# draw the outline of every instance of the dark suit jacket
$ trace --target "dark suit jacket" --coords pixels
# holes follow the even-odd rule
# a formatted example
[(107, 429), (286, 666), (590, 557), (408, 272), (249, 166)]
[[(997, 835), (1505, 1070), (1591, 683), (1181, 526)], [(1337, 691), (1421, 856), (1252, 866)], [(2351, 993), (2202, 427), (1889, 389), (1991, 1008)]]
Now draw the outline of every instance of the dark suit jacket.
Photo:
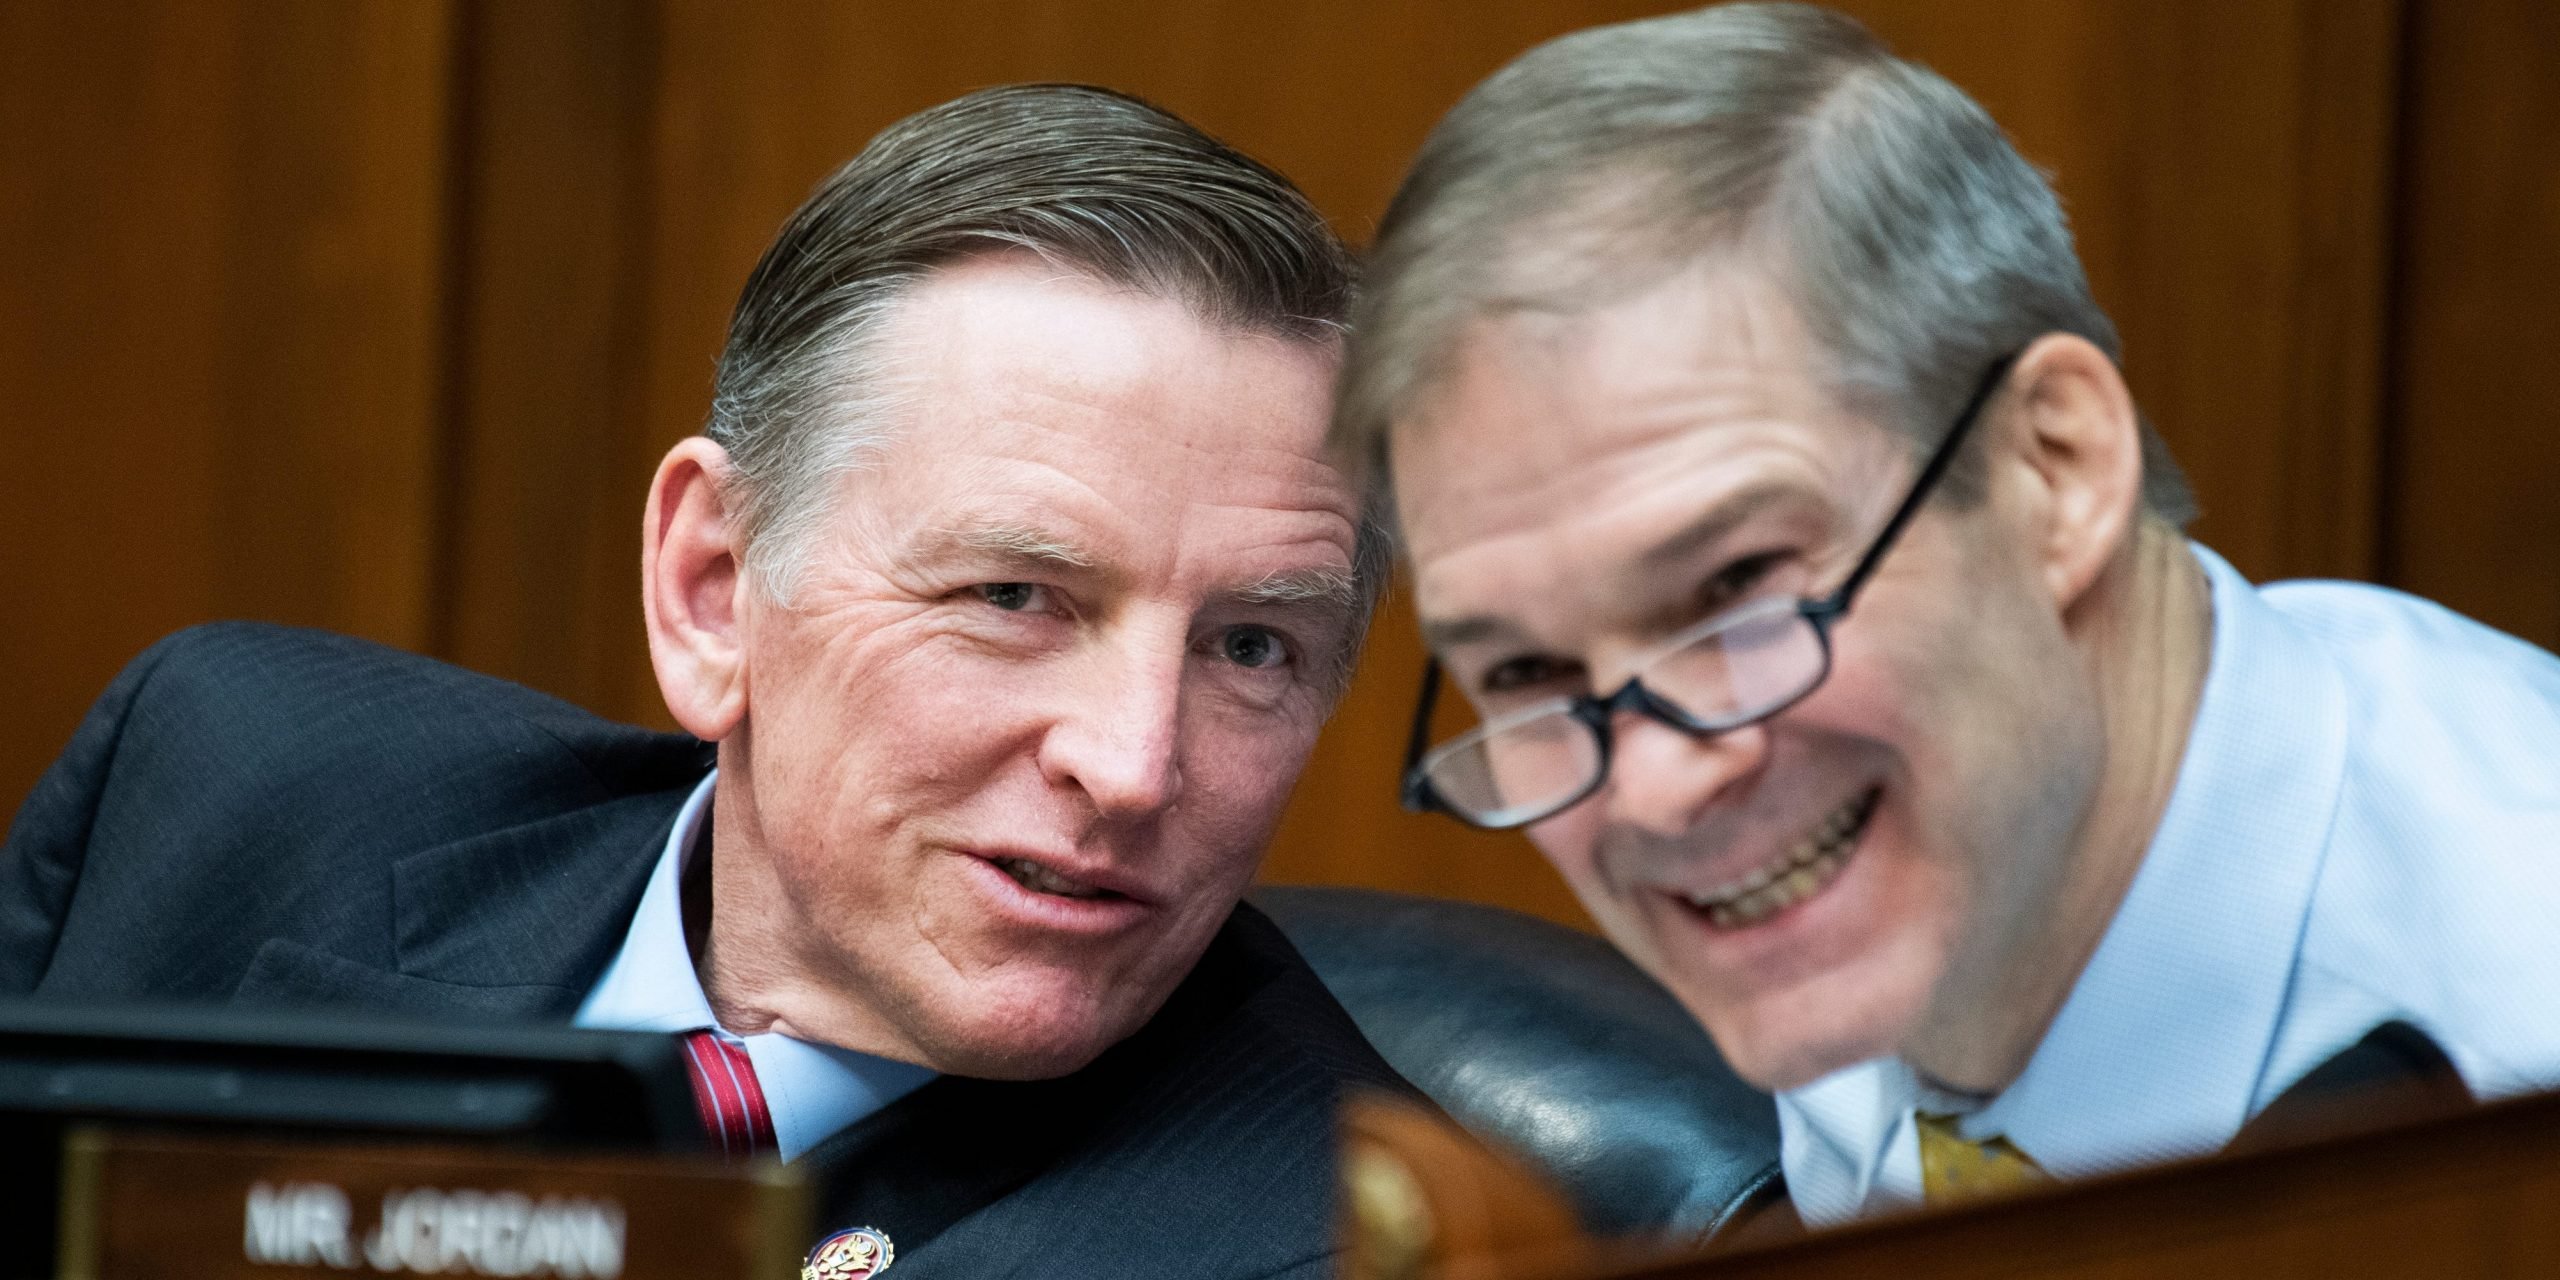
[[(703, 743), (612, 724), (517, 686), (343, 637), (232, 623), (179, 633), (139, 657), (106, 692), (20, 811), (0, 860), (0, 990), (77, 1000), (186, 999), (283, 1006), (337, 1006), (448, 1018), (566, 1020), (616, 951), (681, 802), (712, 762)], [(804, 1156), (817, 1168), (822, 1230), (871, 1224), (893, 1238), (899, 1277), (1263, 1277), (1325, 1274), (1332, 1237), (1332, 1104), (1347, 1084), (1406, 1090), (1268, 920), (1241, 906), (1186, 981), (1145, 1028), (1072, 1077), (1028, 1084), (940, 1078)]]

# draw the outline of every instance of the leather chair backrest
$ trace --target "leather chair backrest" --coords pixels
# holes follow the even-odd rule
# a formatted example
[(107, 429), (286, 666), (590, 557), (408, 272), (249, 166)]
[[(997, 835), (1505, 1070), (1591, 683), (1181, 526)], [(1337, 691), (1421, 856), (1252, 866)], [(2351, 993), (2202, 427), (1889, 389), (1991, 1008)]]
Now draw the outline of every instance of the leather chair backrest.
[(1778, 1133), (1771, 1099), (1736, 1078), (1685, 1008), (1601, 940), (1530, 916), (1473, 904), (1348, 888), (1265, 887), (1252, 900), (1277, 921), (1387, 1061), (1461, 1123), (1541, 1165), (1570, 1198), (1586, 1229), (1597, 1237), (1700, 1244), (1777, 1176)]

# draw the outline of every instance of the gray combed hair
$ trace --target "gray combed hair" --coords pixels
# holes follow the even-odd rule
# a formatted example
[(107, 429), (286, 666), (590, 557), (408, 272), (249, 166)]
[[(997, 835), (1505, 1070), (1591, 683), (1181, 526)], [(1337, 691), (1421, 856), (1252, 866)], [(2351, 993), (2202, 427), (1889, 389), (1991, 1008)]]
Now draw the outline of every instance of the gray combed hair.
[[(1763, 272), (1791, 299), (1816, 348), (1817, 376), (1839, 403), (1902, 432), (1925, 451), (1990, 365), (2046, 332), (2075, 333), (2120, 359), (2116, 330), (2092, 297), (2056, 194), (1979, 106), (1936, 72), (1894, 56), (1851, 19), (1809, 5), (1732, 4), (1570, 34), (1529, 51), (1471, 92), (1434, 130), (1380, 225), (1337, 408), (1335, 442), (1380, 482), (1389, 432), (1445, 374), (1460, 332), (1472, 319), (1518, 307), (1575, 309), (1610, 301), (1685, 265), (1719, 256)], [(2145, 506), (2179, 526), (2196, 514), (2190, 487), (2149, 423), (2142, 425)], [(1960, 466), (1947, 483), (1960, 500), (1978, 493), (1979, 473)]]
[[(899, 300), (937, 268), (987, 250), (1027, 249), (1063, 269), (1185, 304), (1208, 325), (1324, 346), (1339, 341), (1356, 286), (1356, 263), (1321, 215), (1286, 178), (1174, 116), (1133, 97), (1086, 85), (1016, 85), (976, 92), (894, 123), (823, 183), (788, 220), (743, 287), (719, 363), (706, 434), (728, 452), (732, 471), (722, 481), (745, 534), (748, 571), (778, 603), (792, 601), (840, 478), (875, 459), (901, 400), (900, 380), (878, 337)], [(1373, 602), (1390, 558), (1379, 523), (1363, 521), (1355, 566), (1365, 602)]]

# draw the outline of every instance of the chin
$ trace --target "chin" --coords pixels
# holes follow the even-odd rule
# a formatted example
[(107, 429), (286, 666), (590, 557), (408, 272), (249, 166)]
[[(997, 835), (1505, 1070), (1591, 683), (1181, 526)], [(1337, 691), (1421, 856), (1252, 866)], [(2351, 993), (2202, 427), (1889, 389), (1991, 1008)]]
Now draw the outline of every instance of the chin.
[(1700, 1000), (1685, 992), (1676, 992), (1709, 1033), (1729, 1066), (1744, 1080), (1763, 1091), (1780, 1092), (1802, 1087), (1835, 1072), (1896, 1053), (1917, 1014), (1917, 1001), (1896, 990), (1842, 991), (1843, 984), (1818, 982), (1741, 1001)]
[(1742, 1079), (1759, 1089), (1774, 1093), (1800, 1088), (1837, 1071), (1886, 1055), (1890, 1049), (1868, 1039), (1839, 1036), (1733, 1033), (1719, 1031), (1710, 1023), (1709, 1032), (1728, 1064)]

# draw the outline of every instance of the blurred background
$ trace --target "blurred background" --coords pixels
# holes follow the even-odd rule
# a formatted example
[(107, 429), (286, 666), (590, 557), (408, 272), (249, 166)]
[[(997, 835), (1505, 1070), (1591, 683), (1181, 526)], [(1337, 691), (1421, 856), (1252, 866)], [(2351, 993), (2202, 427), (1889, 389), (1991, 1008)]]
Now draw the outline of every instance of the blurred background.
[[(813, 184), (891, 120), (974, 87), (1019, 80), (1086, 80), (1144, 94), (1293, 175), (1357, 245), (1430, 125), (1473, 82), (1544, 37), (1682, 6), (1610, 0), (209, 0), (0, 0), (0, 761), (0, 813), (13, 811), (112, 673), (159, 634), (202, 619), (250, 617), (344, 630), (530, 684), (612, 717), (665, 725), (637, 619), (637, 536), (644, 489), (658, 455), (701, 422), (729, 306), (761, 247)], [(2133, 388), (2192, 473), (2207, 511), (2195, 532), (2254, 577), (2341, 576), (2401, 585), (2547, 646), (2560, 645), (2560, 316), (2560, 7), (2545, 0), (1853, 0), (1840, 6), (1976, 95), (2060, 185), (2099, 297), (2123, 327)], [(1359, 884), (1480, 899), (1583, 924), (1578, 908), (1524, 843), (1397, 812), (1392, 783), (1421, 656), (1404, 603), (1393, 598), (1268, 862), (1268, 879)]]

